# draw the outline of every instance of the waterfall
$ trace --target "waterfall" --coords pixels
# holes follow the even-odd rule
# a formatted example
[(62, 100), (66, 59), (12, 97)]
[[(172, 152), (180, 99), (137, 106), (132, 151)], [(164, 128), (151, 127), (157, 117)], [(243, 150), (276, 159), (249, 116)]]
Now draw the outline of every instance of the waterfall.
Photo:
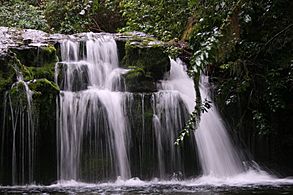
[[(104, 178), (114, 178), (119, 176), (123, 179), (129, 179), (132, 175), (142, 177), (149, 175), (150, 177), (169, 178), (173, 173), (177, 176), (187, 174), (184, 170), (189, 166), (187, 162), (191, 158), (185, 148), (174, 147), (174, 142), (195, 106), (195, 96), (193, 80), (187, 75), (186, 68), (180, 60), (171, 60), (171, 70), (158, 85), (159, 91), (151, 94), (138, 94), (127, 92), (121, 75), (128, 71), (119, 67), (116, 43), (112, 37), (107, 35), (97, 36), (87, 33), (87, 39), (81, 42), (69, 40), (62, 41), (61, 47), (62, 61), (56, 64), (56, 81), (62, 90), (60, 96), (58, 132), (59, 154), (59, 180), (74, 180), (97, 181)], [(195, 138), (203, 174), (221, 177), (233, 176), (244, 171), (244, 167), (233, 145), (216, 109), (214, 104), (208, 112), (203, 114), (198, 128), (195, 133)], [(207, 88), (202, 81), (200, 91), (203, 99), (209, 99)], [(191, 137), (186, 141), (190, 151), (194, 151), (194, 157), (196, 145)], [(147, 113), (152, 113), (151, 127), (146, 117)], [(145, 166), (153, 169), (148, 173), (144, 172)], [(151, 160), (156, 165), (144, 164)]]
[[(2, 141), (0, 153), (1, 159), (0, 169), (2, 169), (2, 172), (8, 172), (7, 167), (11, 168), (11, 180), (12, 184), (19, 184), (32, 183), (34, 180), (35, 149), (35, 136), (34, 122), (32, 112), (32, 98), (33, 92), (29, 88), (27, 83), (23, 81), (23, 76), (16, 64), (13, 64), (15, 69), (17, 78), (17, 82), (13, 84), (9, 92), (6, 92), (4, 96), (3, 109), (4, 117), (3, 115), (2, 134)], [(11, 165), (7, 165), (7, 162), (11, 162)], [(6, 129), (11, 129), (11, 131), (7, 131)], [(4, 175), (6, 173), (1, 173)]]
[[(195, 103), (195, 96), (193, 82), (188, 76), (186, 72), (186, 68), (180, 60), (175, 61), (170, 58), (171, 66), (169, 74), (165, 76), (165, 79), (161, 81), (158, 87), (160, 90), (152, 96), (153, 108), (153, 126), (154, 126), (157, 148), (158, 162), (160, 175), (163, 179), (166, 174), (166, 168), (175, 171), (175, 175), (179, 174), (180, 175), (184, 173), (182, 154), (181, 148), (174, 146), (174, 141), (179, 136), (178, 132), (183, 129), (189, 115), (193, 110)], [(188, 146), (192, 150), (195, 146), (192, 139), (187, 138)], [(192, 158), (189, 159), (192, 163)]]
[(192, 79), (188, 76), (186, 67), (180, 59), (175, 60), (171, 59), (171, 67), (170, 72), (166, 80), (162, 81), (161, 87), (163, 91), (164, 90), (174, 91), (178, 93), (183, 101), (190, 114), (193, 110), (195, 105), (195, 98), (194, 83)]
[[(203, 170), (203, 175), (207, 175), (217, 177), (231, 177), (246, 171), (241, 158), (232, 142), (223, 123), (215, 105), (212, 102), (211, 107), (208, 111), (202, 114), (200, 123), (198, 128), (194, 133), (196, 140), (197, 148), (199, 155), (200, 164)], [(195, 101), (195, 96), (193, 88), (193, 81), (189, 78), (183, 65), (180, 60), (174, 61), (172, 59), (171, 68), (169, 79), (162, 84), (163, 89), (170, 89), (178, 91), (182, 97), (182, 99), (190, 112), (194, 109)], [(201, 77), (200, 88), (201, 98), (211, 100), (209, 96), (209, 85), (204, 76)]]
[[(231, 140), (214, 103), (211, 103), (211, 109), (202, 114), (198, 129), (184, 140), (183, 144), (175, 147), (174, 142), (183, 128), (195, 106), (195, 94), (193, 81), (187, 74), (187, 68), (180, 59), (174, 60), (170, 59), (171, 69), (166, 74), (163, 80), (155, 81), (157, 85), (157, 91), (148, 93), (128, 92), (124, 81), (129, 70), (119, 66), (117, 47), (114, 38), (108, 34), (99, 34), (87, 33), (85, 38), (77, 40), (72, 36), (61, 42), (61, 61), (55, 64), (55, 81), (61, 90), (57, 100), (56, 116), (57, 128), (56, 138), (57, 148), (57, 180), (64, 184), (71, 180), (93, 183), (107, 181), (128, 181), (140, 179), (157, 181), (166, 180), (176, 181), (197, 176), (199, 165), (202, 170), (203, 177), (189, 180), (210, 184), (215, 181), (219, 183), (236, 181), (249, 183), (252, 177), (257, 177), (258, 181), (272, 181), (272, 177), (260, 169), (256, 163), (253, 168), (244, 164), (244, 160)], [(43, 182), (39, 172), (56, 169), (55, 165), (48, 168), (37, 161), (41, 158), (43, 139), (41, 127), (38, 120), (42, 120), (37, 116), (33, 116), (33, 110), (39, 113), (43, 110), (34, 109), (33, 98), (33, 93), (29, 88), (17, 66), (15, 66), (17, 81), (4, 96), (3, 117), (0, 154), (0, 177), (6, 183), (15, 185), (39, 182)], [(206, 77), (202, 77), (200, 84), (201, 98), (211, 100), (208, 82), (205, 81)], [(51, 145), (44, 151), (49, 151), (56, 144)]]
[(174, 145), (174, 140), (176, 140), (179, 131), (184, 127), (184, 123), (188, 117), (188, 112), (181, 98), (179, 93), (176, 91), (169, 91), (161, 90), (152, 96), (153, 108), (153, 123), (155, 134), (155, 142), (157, 146), (158, 165), (159, 165), (160, 178), (166, 178), (166, 172), (170, 172), (171, 170), (174, 172), (180, 172), (183, 170), (182, 159), (180, 148)]
[[(111, 35), (102, 35), (87, 33), (85, 40), (77, 41), (72, 38), (65, 40), (61, 43), (61, 52), (62, 60), (55, 65), (55, 81), (61, 89), (57, 111), (58, 175), (58, 180), (73, 180), (91, 182), (120, 178), (124, 180), (133, 177), (138, 177), (142, 179), (150, 179), (156, 177), (162, 179), (179, 178), (193, 176), (198, 173), (197, 156), (204, 175), (220, 178), (232, 177), (245, 172), (249, 167), (244, 167), (243, 159), (233, 144), (216, 107), (213, 103), (207, 113), (202, 114), (198, 129), (194, 132), (194, 136), (188, 136), (181, 147), (174, 146), (174, 142), (183, 128), (195, 106), (195, 94), (193, 81), (187, 74), (187, 69), (181, 60), (170, 60), (171, 68), (169, 73), (166, 73), (165, 78), (157, 83), (158, 92), (148, 93), (141, 93), (127, 92), (123, 77), (129, 70), (119, 67), (118, 55), (116, 43)], [(201, 98), (211, 100), (209, 96), (209, 85), (203, 79), (200, 84)]]
[(77, 180), (82, 179), (92, 181), (107, 177), (120, 176), (124, 179), (130, 178), (131, 174), (126, 146), (127, 132), (128, 130), (127, 121), (123, 112), (123, 94), (119, 91), (123, 86), (120, 76), (124, 70), (118, 68), (117, 46), (114, 40), (111, 36), (102, 36), (96, 37), (92, 34), (88, 34), (86, 42), (75, 42), (70, 40), (66, 40), (61, 44), (62, 62), (56, 64), (56, 74), (55, 78), (61, 89), (60, 99), (58, 133), (59, 151), (59, 179), (64, 180), (72, 179)]
[[(195, 133), (199, 155), (200, 160), (204, 175), (208, 175), (216, 177), (231, 177), (244, 172), (245, 170), (244, 164), (242, 163), (242, 159), (236, 147), (234, 146), (217, 110), (216, 106), (212, 103), (210, 109), (202, 115), (198, 130)], [(211, 100), (208, 94), (210, 92), (207, 90), (209, 86), (205, 79), (202, 79), (200, 88), (202, 99), (207, 98), (205, 99)]]
[[(189, 95), (195, 93), (189, 87), (193, 88), (193, 83), (187, 83), (184, 89), (174, 90), (174, 86), (182, 85), (179, 80), (185, 81), (188, 77), (185, 72), (181, 78), (183, 72), (171, 71), (158, 87), (160, 91), (153, 93), (135, 93), (125, 92), (126, 88), (122, 77), (128, 70), (119, 67), (116, 42), (110, 35), (96, 35), (88, 33), (85, 41), (76, 41), (72, 39), (64, 40), (61, 44), (62, 61), (57, 63), (55, 69), (55, 79), (61, 90), (58, 111), (58, 174), (60, 180), (74, 180), (95, 182), (103, 180), (114, 179), (118, 176), (123, 179), (127, 179), (133, 176), (148, 179), (156, 177), (167, 179), (175, 175), (181, 176), (194, 174), (195, 157), (190, 157), (188, 153), (195, 150), (194, 137), (188, 140), (186, 145), (180, 148), (174, 146), (174, 141), (187, 120), (190, 111), (187, 104), (194, 105), (194, 99), (189, 99)], [(177, 62), (172, 60), (173, 64)], [(176, 68), (184, 66), (172, 67)]]

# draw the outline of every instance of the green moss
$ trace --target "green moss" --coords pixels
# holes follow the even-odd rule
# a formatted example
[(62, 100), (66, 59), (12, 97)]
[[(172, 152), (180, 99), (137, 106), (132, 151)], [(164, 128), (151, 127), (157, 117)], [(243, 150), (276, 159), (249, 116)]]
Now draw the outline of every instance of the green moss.
[(56, 52), (56, 48), (52, 45), (47, 45), (49, 46), (33, 47), (35, 46), (25, 47), (11, 48), (10, 50), (14, 53), (15, 53), (18, 59), (20, 60), (21, 64), (22, 64), (28, 67), (40, 67), (56, 63), (58, 58), (57, 57)]
[(19, 69), (22, 73), (24, 77), (24, 80), (28, 81), (34, 79), (40, 79), (45, 78), (51, 81), (54, 81), (54, 68), (58, 58), (56, 54), (56, 49), (54, 46), (50, 45), (48, 46), (42, 47), (12, 48), (11, 51), (15, 54), (15, 58), (18, 62)]
[(124, 75), (126, 86), (127, 91), (134, 92), (152, 92), (156, 91), (156, 86), (153, 78), (151, 77), (149, 72), (145, 72), (143, 68), (139, 67), (132, 70), (131, 70)]
[[(150, 110), (145, 112), (144, 115), (145, 121), (151, 121), (152, 123), (153, 113), (153, 112), (150, 108)], [(147, 124), (150, 125), (152, 124)]]
[(21, 65), (21, 72), (24, 78), (24, 80), (28, 81), (33, 79), (34, 78), (33, 74), (29, 68), (30, 67), (27, 67), (21, 64), (20, 67)]
[(144, 47), (140, 44), (136, 44), (135, 42), (128, 42), (125, 46), (126, 51), (122, 63), (124, 67), (135, 67), (143, 69), (146, 73), (156, 81), (162, 79), (165, 73), (166, 72), (170, 70), (170, 62), (169, 57), (165, 54), (164, 50), (165, 50), (164, 46), (156, 45)]
[(13, 74), (5, 74), (2, 72), (0, 72), (0, 91), (1, 93), (7, 90), (9, 87), (13, 82)]
[(9, 92), (11, 94), (9, 95), (15, 96), (19, 95), (19, 93), (25, 92), (25, 86), (23, 82), (21, 82), (17, 83), (14, 87), (11, 88)]
[(145, 77), (145, 72), (143, 68), (137, 68), (133, 67), (134, 68), (136, 69), (134, 69), (130, 70), (126, 75), (127, 80), (128, 79), (132, 79)]
[(35, 81), (30, 83), (29, 86), (29, 87), (32, 91), (37, 92), (37, 95), (51, 95), (51, 94), (55, 96), (58, 94), (59, 94), (60, 90), (58, 86), (53, 82), (50, 81), (46, 79), (39, 79)]
[(14, 66), (19, 66), (19, 61), (16, 61), (13, 57), (13, 56), (8, 55), (2, 56), (0, 56), (0, 93), (2, 93), (7, 90), (10, 89), (11, 85), (15, 82), (16, 78), (16, 71)]
[(54, 81), (54, 68), (55, 64), (48, 64), (48, 65), (41, 67), (27, 67), (27, 68), (29, 72), (29, 77), (24, 76), (26, 80), (31, 80), (31, 78), (38, 79), (46, 78), (47, 79), (51, 81)]
[(47, 46), (49, 47), (43, 47), (43, 53), (49, 57), (52, 57), (50, 56), (55, 55), (56, 51), (55, 47), (51, 45)]
[(27, 105), (28, 101), (27, 93), (25, 87), (24, 83), (22, 82), (17, 82), (9, 91), (9, 92), (11, 99), (13, 107), (15, 107), (19, 105)]

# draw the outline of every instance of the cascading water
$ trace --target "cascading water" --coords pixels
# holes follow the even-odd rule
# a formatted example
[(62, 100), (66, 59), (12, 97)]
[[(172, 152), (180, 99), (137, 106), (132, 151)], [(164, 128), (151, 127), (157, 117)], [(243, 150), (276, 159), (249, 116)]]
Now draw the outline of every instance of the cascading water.
[[(121, 76), (126, 73), (126, 69), (119, 68), (116, 44), (112, 37), (106, 35), (95, 37), (91, 34), (87, 34), (87, 40), (82, 42), (66, 40), (61, 45), (62, 62), (57, 63), (55, 69), (56, 73), (55, 78), (61, 89), (58, 126), (59, 158), (58, 176), (60, 180), (66, 180), (99, 181), (105, 179), (113, 179), (118, 176), (125, 179), (135, 176), (142, 178), (151, 178), (155, 177), (168, 178), (174, 173), (179, 176), (196, 165), (191, 165), (195, 158), (188, 161), (188, 151), (194, 151), (195, 146), (193, 137), (188, 142), (193, 149), (186, 150), (187, 144), (184, 148), (174, 147), (174, 141), (178, 135), (179, 130), (183, 128), (185, 122), (188, 118), (188, 107), (185, 102), (193, 104), (194, 100), (188, 100), (187, 95), (173, 89), (172, 85), (178, 85), (175, 80), (179, 77), (175, 71), (171, 72), (170, 81), (162, 81), (161, 91), (151, 94), (145, 94), (125, 92), (126, 87)], [(194, 174), (191, 170), (187, 175)], [(146, 168), (151, 169), (146, 172)]]
[[(126, 88), (120, 75), (128, 71), (119, 67), (116, 44), (113, 38), (109, 36), (95, 37), (89, 33), (85, 42), (66, 40), (61, 45), (62, 62), (56, 63), (56, 80), (62, 90), (60, 98), (58, 133), (59, 147), (59, 176), (61, 180), (80, 180), (95, 181), (99, 178), (114, 178), (119, 175), (124, 179), (130, 178), (134, 158), (140, 170), (138, 175), (134, 169), (134, 174), (143, 177), (142, 170), (144, 166), (141, 162), (154, 157), (147, 157), (145, 145), (148, 141), (145, 136), (152, 132), (153, 139), (151, 144), (153, 151), (148, 154), (156, 156), (158, 175), (152, 175), (165, 178), (174, 172), (181, 174), (184, 169), (183, 155), (181, 150), (174, 146), (174, 141), (183, 127), (185, 122), (195, 106), (195, 96), (193, 80), (187, 76), (185, 67), (180, 60), (171, 60), (171, 69), (169, 75), (158, 85), (159, 91), (150, 95), (151, 106), (153, 115), (152, 120), (152, 129), (145, 129), (145, 101), (146, 95), (141, 94), (141, 127), (140, 138), (137, 142), (139, 159), (133, 157), (130, 139), (134, 138), (131, 122), (133, 113), (126, 109), (131, 108), (135, 98), (133, 93), (123, 92)], [(200, 160), (204, 175), (210, 175), (218, 177), (227, 177), (236, 175), (246, 170), (233, 146), (214, 105), (210, 111), (202, 115), (201, 121), (195, 135)], [(209, 98), (205, 87), (201, 85), (200, 89), (202, 98)]]
[[(239, 154), (239, 153), (231, 141), (224, 125), (215, 106), (212, 102), (210, 110), (202, 114), (200, 123), (198, 128), (195, 133), (196, 141), (199, 153), (199, 156), (204, 175), (206, 175), (223, 178), (230, 177), (237, 175), (244, 172), (247, 167), (244, 167), (243, 161), (244, 159)], [(211, 100), (208, 94), (209, 93), (208, 89), (209, 85), (205, 80), (207, 78), (202, 77), (200, 89), (202, 99), (206, 99)]]
[[(211, 107), (208, 111), (202, 114), (198, 129), (194, 133), (201, 167), (203, 171), (203, 175), (206, 176), (218, 178), (223, 178), (234, 177), (246, 171), (251, 171), (251, 167), (245, 167), (244, 160), (239, 154), (236, 148), (232, 143), (215, 105), (212, 102)], [(182, 99), (190, 114), (194, 108), (195, 104), (195, 94), (193, 88), (193, 80), (187, 76), (185, 68), (180, 60), (175, 61), (171, 59), (171, 66), (170, 75), (168, 79), (162, 83), (162, 88), (166, 90), (178, 91)], [(209, 96), (209, 85), (207, 81), (207, 77), (202, 76), (200, 87), (201, 98), (211, 100)], [(260, 172), (262, 174), (254, 174), (257, 175), (264, 176), (267, 178), (271, 178), (268, 174), (260, 170), (258, 166), (254, 167), (255, 173)]]
[[(122, 84), (119, 76), (121, 72), (118, 66), (118, 60), (116, 44), (113, 38), (109, 36), (94, 37), (89, 33), (85, 45), (85, 50), (81, 49), (80, 45), (85, 43), (67, 40), (61, 44), (62, 62), (56, 64), (56, 80), (60, 85), (62, 91), (60, 95), (60, 113), (58, 129), (59, 143), (59, 176), (61, 180), (76, 179), (74, 180), (83, 179), (91, 181), (107, 177), (120, 176), (125, 179), (131, 177), (128, 156), (126, 148), (127, 130), (128, 129), (125, 117), (123, 113), (123, 104), (121, 92), (115, 92)], [(62, 81), (58, 81), (60, 73), (62, 76)]]
[[(181, 175), (183, 170), (182, 159), (180, 148), (175, 146), (174, 143), (178, 135), (178, 131), (184, 127), (184, 123), (188, 118), (188, 112), (181, 98), (179, 93), (176, 91), (165, 90), (161, 90), (152, 96), (153, 108), (153, 123), (155, 134), (155, 143), (157, 144), (157, 148), (158, 162), (160, 174), (160, 178), (166, 178), (166, 172), (176, 172), (175, 174)], [(191, 148), (195, 145), (190, 145)]]

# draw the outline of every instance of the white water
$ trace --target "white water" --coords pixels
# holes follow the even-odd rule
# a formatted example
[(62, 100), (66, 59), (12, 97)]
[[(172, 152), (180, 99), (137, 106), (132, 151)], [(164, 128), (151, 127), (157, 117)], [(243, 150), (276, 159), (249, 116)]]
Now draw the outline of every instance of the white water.
[(220, 115), (215, 111), (208, 111), (212, 113), (203, 115), (200, 124), (198, 131), (195, 134), (197, 142), (201, 164), (203, 169), (203, 174), (218, 177), (229, 177), (237, 175), (245, 171), (245, 167), (242, 163), (241, 159), (233, 145), (230, 140), (229, 136), (226, 131), (225, 128), (221, 122), (217, 117)]
[[(60, 97), (58, 133), (59, 151), (59, 183), (47, 187), (50, 188), (93, 188), (105, 186), (117, 187), (132, 186), (136, 187), (158, 185), (202, 186), (211, 185), (216, 186), (270, 185), (293, 184), (293, 179), (278, 179), (257, 168), (244, 167), (242, 159), (233, 145), (216, 109), (213, 104), (208, 113), (203, 114), (199, 127), (195, 134), (203, 173), (201, 177), (189, 180), (179, 181), (180, 177), (166, 181), (169, 170), (180, 173), (183, 168), (181, 160), (181, 151), (173, 144), (178, 135), (178, 131), (184, 127), (183, 121), (195, 106), (195, 96), (193, 88), (193, 81), (189, 78), (181, 61), (171, 60), (171, 72), (161, 84), (161, 90), (151, 96), (153, 114), (154, 138), (156, 149), (158, 172), (159, 179), (154, 179), (150, 181), (143, 181), (137, 178), (131, 178), (129, 151), (130, 139), (128, 121), (125, 111), (126, 104), (125, 97), (132, 99), (133, 94), (122, 92), (125, 88), (121, 75), (128, 70), (118, 68), (118, 60), (115, 41), (110, 37), (106, 36), (93, 38), (89, 33), (85, 51), (79, 43), (68, 40), (63, 42), (61, 49), (63, 62), (56, 64), (56, 82), (60, 83), (62, 90)], [(15, 142), (15, 136), (16, 128), (13, 128), (13, 165), (12, 176), (13, 183), (23, 183), (16, 181), (19, 169), (23, 171), (21, 178), (25, 175), (25, 164), (23, 159), (21, 168), (17, 168)], [(29, 131), (29, 138), (28, 143), (32, 143), (29, 152), (29, 167), (28, 171), (32, 179), (34, 148), (33, 131)], [(95, 184), (76, 182), (84, 179), (88, 181), (97, 181), (101, 178), (119, 176), (116, 182)], [(202, 85), (200, 89), (202, 97), (210, 99), (207, 86)], [(141, 94), (141, 110), (142, 116), (145, 114), (145, 94)], [(155, 150), (153, 145), (144, 145), (142, 140), (140, 153), (143, 157), (143, 147)], [(30, 108), (31, 93), (25, 82), (24, 84)], [(146, 131), (145, 119), (142, 117), (142, 132)], [(13, 125), (17, 124), (17, 119), (13, 119)], [(103, 161), (103, 166), (98, 162)], [(30, 117), (28, 124), (32, 121)], [(19, 82), (23, 82), (20, 77)]]
[(181, 152), (178, 147), (174, 146), (174, 141), (178, 135), (178, 130), (184, 128), (184, 118), (187, 119), (188, 115), (179, 93), (176, 91), (165, 90), (161, 90), (152, 96), (153, 110), (153, 123), (155, 134), (155, 141), (157, 146), (157, 150), (158, 162), (160, 174), (160, 178), (165, 178), (166, 174), (166, 169), (167, 165), (173, 172), (177, 171), (179, 175), (183, 168), (181, 157)]
[[(79, 42), (67, 40), (61, 44), (62, 62), (57, 63), (55, 69), (56, 73), (55, 78), (62, 90), (60, 97), (58, 132), (59, 151), (58, 158), (59, 165), (58, 172), (60, 180), (96, 181), (114, 179), (118, 176), (123, 179), (128, 179), (132, 176), (130, 168), (134, 169), (135, 175), (148, 178), (156, 176), (161, 178), (182, 177), (184, 166), (182, 159), (183, 154), (180, 148), (174, 146), (174, 141), (178, 135), (178, 130), (182, 129), (188, 117), (188, 108), (184, 103), (194, 104), (194, 99), (189, 100), (187, 95), (194, 94), (193, 90), (186, 94), (176, 90), (172, 86), (178, 86), (178, 81), (183, 81), (186, 86), (183, 91), (187, 92), (189, 87), (193, 88), (193, 84), (185, 82), (187, 75), (175, 70), (171, 71), (168, 81), (162, 81), (162, 90), (153, 94), (139, 94), (124, 92), (125, 85), (121, 76), (128, 70), (119, 68), (116, 44), (113, 38), (109, 36), (94, 37), (89, 33), (86, 42)], [(149, 113), (153, 113), (152, 124), (146, 122), (144, 116)], [(141, 100), (141, 105), (135, 104), (138, 96)], [(129, 120), (136, 125), (130, 129)], [(141, 122), (140, 129), (133, 129)], [(171, 66), (174, 68), (183, 68), (183, 66)], [(150, 168), (149, 172), (144, 169)], [(138, 105), (140, 111), (136, 110)], [(151, 107), (152, 111), (146, 109)], [(176, 62), (172, 60), (173, 65)], [(138, 114), (142, 116), (133, 116)], [(191, 147), (195, 147), (194, 143)], [(144, 105), (151, 104), (151, 106)]]
[[(231, 141), (222, 121), (214, 104), (211, 104), (211, 109), (209, 109), (207, 113), (202, 114), (200, 123), (198, 128), (195, 132), (197, 147), (199, 153), (200, 163), (202, 167), (204, 176), (211, 176), (223, 178), (233, 176), (242, 173), (245, 169), (241, 159)], [(161, 86), (165, 89), (171, 89), (176, 90), (180, 93), (190, 113), (194, 109), (195, 103), (195, 94), (193, 88), (193, 81), (187, 74), (181, 61), (178, 59), (176, 63), (173, 59), (171, 65), (170, 78)], [(202, 100), (206, 99), (211, 100), (208, 94), (208, 83), (202, 78), (200, 89)]]
[[(56, 80), (63, 90), (60, 96), (60, 108), (59, 139), (59, 180), (78, 180), (84, 178), (83, 169), (94, 170), (86, 180), (92, 181), (100, 177), (119, 176), (123, 179), (127, 179), (131, 177), (129, 154), (129, 149), (131, 137), (128, 126), (129, 116), (126, 117), (125, 108), (131, 105), (134, 100), (133, 94), (120, 92), (126, 89), (120, 75), (128, 70), (118, 68), (118, 59), (115, 41), (110, 37), (106, 36), (93, 38), (90, 33), (85, 44), (87, 49), (82, 50), (83, 46), (78, 42), (66, 41), (61, 45), (63, 62), (56, 64)], [(185, 65), (179, 60), (171, 60), (171, 71), (160, 84), (161, 90), (151, 96), (153, 114), (154, 140), (155, 144), (148, 147), (156, 147), (157, 162), (160, 179), (166, 178), (168, 172), (173, 171), (180, 177), (183, 166), (181, 159), (181, 151), (174, 146), (174, 142), (188, 117), (188, 113), (193, 111), (195, 104), (195, 96), (193, 80), (187, 76)], [(258, 168), (245, 167), (242, 161), (247, 159), (242, 159), (229, 136), (213, 102), (210, 110), (202, 115), (199, 127), (194, 133), (203, 174), (201, 178), (195, 180), (196, 182), (211, 183), (239, 181), (243, 178), (247, 183), (250, 176), (254, 177), (254, 181), (271, 181), (275, 178)], [(207, 82), (201, 82), (200, 90), (202, 99), (210, 99), (209, 94)], [(141, 100), (142, 126), (141, 135), (145, 134), (144, 107), (145, 94), (141, 94)], [(139, 147), (139, 163), (141, 168), (144, 154), (144, 137), (140, 137), (141, 141)], [(100, 169), (101, 165), (95, 163), (95, 158), (109, 162)], [(63, 76), (63, 81), (58, 78), (60, 71)], [(82, 164), (81, 159), (85, 158), (88, 163)], [(85, 144), (88, 152), (83, 153)], [(85, 80), (86, 86), (79, 85)]]
[(193, 80), (188, 76), (186, 70), (187, 72), (186, 66), (183, 65), (182, 61), (178, 59), (175, 61), (171, 59), (171, 66), (170, 73), (167, 77), (166, 80), (162, 81), (162, 90), (172, 90), (178, 92), (179, 95), (182, 99), (190, 114), (193, 110), (195, 105), (195, 93)]
[[(292, 194), (292, 187), (288, 188), (288, 186), (292, 186), (293, 182), (293, 178), (277, 179), (273, 179), (269, 177), (260, 177), (254, 173), (247, 172), (247, 173), (238, 177), (222, 179), (211, 177), (203, 177), (181, 181), (177, 180), (159, 180), (156, 178), (150, 181), (144, 181), (137, 178), (133, 178), (126, 180), (118, 179), (114, 182), (96, 183), (85, 183), (72, 180), (59, 182), (48, 186), (33, 185), (19, 186), (0, 186), (0, 192), (2, 188), (6, 192), (10, 192), (21, 191), (30, 193), (35, 191), (42, 192), (48, 192), (49, 194), (53, 192), (81, 194), (87, 193), (110, 194), (122, 194), (126, 193), (143, 194), (186, 194), (227, 194), (225, 193), (234, 194), (245, 194), (258, 193), (258, 189), (263, 195), (265, 191), (270, 194), (283, 192), (282, 194)], [(255, 176), (254, 180), (250, 179)], [(248, 191), (251, 187), (252, 191)], [(283, 189), (287, 187), (287, 190)], [(270, 190), (274, 189), (274, 191)]]
[[(123, 98), (121, 92), (114, 92), (123, 86), (120, 77), (121, 73), (125, 71), (118, 68), (118, 63), (117, 48), (114, 39), (110, 36), (93, 37), (93, 34), (88, 34), (88, 39), (85, 43), (86, 49), (82, 49), (80, 43), (67, 40), (62, 43), (61, 48), (63, 62), (56, 65), (56, 82), (58, 82), (58, 74), (61, 72), (63, 79), (61, 87), (63, 90), (60, 96), (60, 115), (58, 128), (59, 134), (59, 176), (61, 180), (76, 179), (81, 179), (85, 177), (88, 180), (98, 179), (105, 176), (118, 175), (125, 179), (130, 177), (130, 172), (128, 156), (126, 149), (127, 123), (123, 111)], [(104, 163), (102, 170), (97, 170), (100, 166), (97, 161), (108, 161), (108, 164)], [(81, 158), (86, 158), (87, 164), (81, 165)], [(92, 173), (84, 173), (81, 171), (88, 171)], [(89, 148), (87, 150), (83, 150), (83, 147)], [(80, 84), (87, 84), (81, 87)], [(89, 151), (84, 154), (83, 151)]]
[[(234, 146), (217, 110), (216, 106), (212, 102), (210, 110), (202, 114), (200, 123), (198, 128), (194, 133), (196, 139), (197, 149), (199, 154), (199, 158), (203, 173), (203, 176), (193, 181), (206, 185), (229, 184), (240, 184), (275, 182), (281, 181), (262, 170), (257, 164), (253, 167), (244, 164), (244, 161), (249, 160), (242, 157), (237, 150), (237, 147)], [(162, 88), (165, 90), (169, 90), (178, 91), (181, 97), (190, 113), (194, 109), (195, 103), (195, 94), (193, 88), (193, 81), (187, 74), (184, 66), (180, 60), (175, 61), (171, 59), (171, 67), (170, 74), (167, 80), (162, 83)], [(202, 100), (207, 99), (211, 101), (209, 94), (209, 84), (206, 77), (203, 76), (200, 85), (200, 91)], [(287, 181), (292, 182), (292, 179)]]
[[(223, 178), (234, 176), (244, 172), (249, 167), (245, 167), (243, 161), (246, 160), (242, 158), (236, 148), (233, 144), (217, 110), (216, 106), (212, 103), (210, 109), (206, 112), (202, 114), (200, 123), (199, 127), (195, 133), (199, 155), (200, 160), (204, 175), (206, 175)], [(205, 99), (211, 100), (208, 94), (209, 93), (208, 89), (209, 85), (203, 76), (200, 88), (201, 95), (203, 100)]]
[(217, 187), (224, 186), (229, 186), (233, 187), (233, 186), (237, 187), (255, 185), (255, 186), (262, 185), (278, 186), (281, 185), (293, 185), (293, 178), (282, 178), (284, 179), (277, 178), (273, 178), (266, 173), (258, 173), (254, 171), (247, 171), (247, 172), (234, 177), (228, 178), (217, 178), (209, 176), (204, 176), (197, 178), (185, 180), (183, 181), (175, 179), (173, 180), (160, 180), (157, 178), (152, 179), (154, 180), (146, 181), (141, 180), (138, 178), (132, 178), (127, 180), (123, 180), (118, 178), (115, 182), (99, 183), (98, 184), (77, 182), (73, 180), (69, 181), (61, 182), (52, 185), (49, 187), (90, 187), (88, 188), (107, 186), (115, 187), (132, 186), (138, 187), (141, 186), (145, 186), (159, 185), (166, 186), (170, 185), (193, 186), (219, 186)]

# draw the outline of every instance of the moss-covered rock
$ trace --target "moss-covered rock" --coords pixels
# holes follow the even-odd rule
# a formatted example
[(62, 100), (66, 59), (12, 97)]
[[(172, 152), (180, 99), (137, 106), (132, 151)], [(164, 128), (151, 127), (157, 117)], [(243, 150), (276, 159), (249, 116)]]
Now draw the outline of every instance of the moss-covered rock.
[(48, 183), (53, 182), (56, 178), (57, 158), (56, 160), (57, 155), (56, 153), (57, 149), (56, 136), (56, 121), (58, 118), (56, 115), (56, 105), (58, 101), (59, 87), (55, 83), (50, 81), (46, 79), (40, 79), (30, 82), (29, 85), (30, 89), (34, 92), (33, 95), (33, 107), (35, 122), (35, 127), (37, 131), (36, 143), (36, 174), (35, 176), (36, 180), (42, 183)]
[(125, 47), (126, 41), (124, 40), (118, 40), (120, 39), (116, 40), (117, 49), (119, 62), (123, 62), (122, 61), (125, 55)]
[(127, 41), (128, 42), (118, 41), (117, 47), (119, 45), (118, 49), (119, 53), (119, 58), (123, 57), (121, 62), (121, 66), (125, 68), (129, 68), (132, 69), (123, 76), (125, 81), (127, 91), (134, 92), (153, 92), (157, 91), (156, 87), (156, 83), (164, 77), (165, 73), (170, 70), (170, 61), (168, 56), (165, 52), (165, 46), (163, 43), (154, 41), (153, 39), (140, 38), (136, 40), (132, 39)]
[(37, 80), (32, 81), (34, 82), (29, 83), (29, 87), (30, 89), (38, 94), (47, 95), (52, 95), (56, 96), (60, 91), (59, 87), (53, 82), (50, 81), (46, 79), (39, 79)]
[(165, 49), (164, 45), (157, 44), (153, 44), (144, 46), (140, 41), (140, 43), (136, 42), (127, 42), (125, 46), (125, 55), (122, 61), (122, 65), (125, 67), (137, 67), (141, 68), (151, 77), (156, 81), (162, 79), (163, 79), (164, 74), (170, 70), (170, 61), (168, 55), (164, 53)]
[(49, 46), (33, 47), (24, 47), (10, 48), (10, 49), (14, 54), (15, 52), (16, 58), (20, 61), (21, 67), (21, 71), (24, 77), (24, 80), (40, 79), (45, 78), (51, 81), (54, 81), (54, 69), (55, 65), (58, 60), (55, 47), (52, 45), (47, 45)]
[(42, 67), (26, 67), (27, 71), (26, 75), (25, 73), (24, 76), (25, 80), (39, 79), (46, 78), (47, 80), (54, 81), (54, 74), (55, 76), (54, 69), (54, 64), (50, 64)]
[(16, 54), (17, 57), (23, 65), (30, 67), (39, 67), (54, 63), (57, 61), (56, 48), (52, 45), (48, 45), (46, 46), (39, 46), (41, 47), (35, 46), (27, 46), (12, 48), (10, 48), (11, 51)]
[(28, 102), (27, 90), (25, 86), (25, 83), (23, 82), (18, 82), (13, 85), (13, 86), (9, 91), (10, 97), (11, 95), (12, 104), (15, 105), (19, 104), (26, 105)]
[(149, 72), (146, 73), (143, 68), (138, 67), (136, 68), (131, 70), (126, 73), (123, 77), (125, 81), (126, 86), (126, 90), (130, 92), (153, 92), (157, 91), (156, 88), (156, 83), (155, 83), (153, 78), (150, 76)]
[(1, 56), (0, 57), (0, 94), (7, 90), (12, 84), (14, 82), (15, 78), (15, 71), (10, 61), (12, 59), (7, 55), (3, 55)]

